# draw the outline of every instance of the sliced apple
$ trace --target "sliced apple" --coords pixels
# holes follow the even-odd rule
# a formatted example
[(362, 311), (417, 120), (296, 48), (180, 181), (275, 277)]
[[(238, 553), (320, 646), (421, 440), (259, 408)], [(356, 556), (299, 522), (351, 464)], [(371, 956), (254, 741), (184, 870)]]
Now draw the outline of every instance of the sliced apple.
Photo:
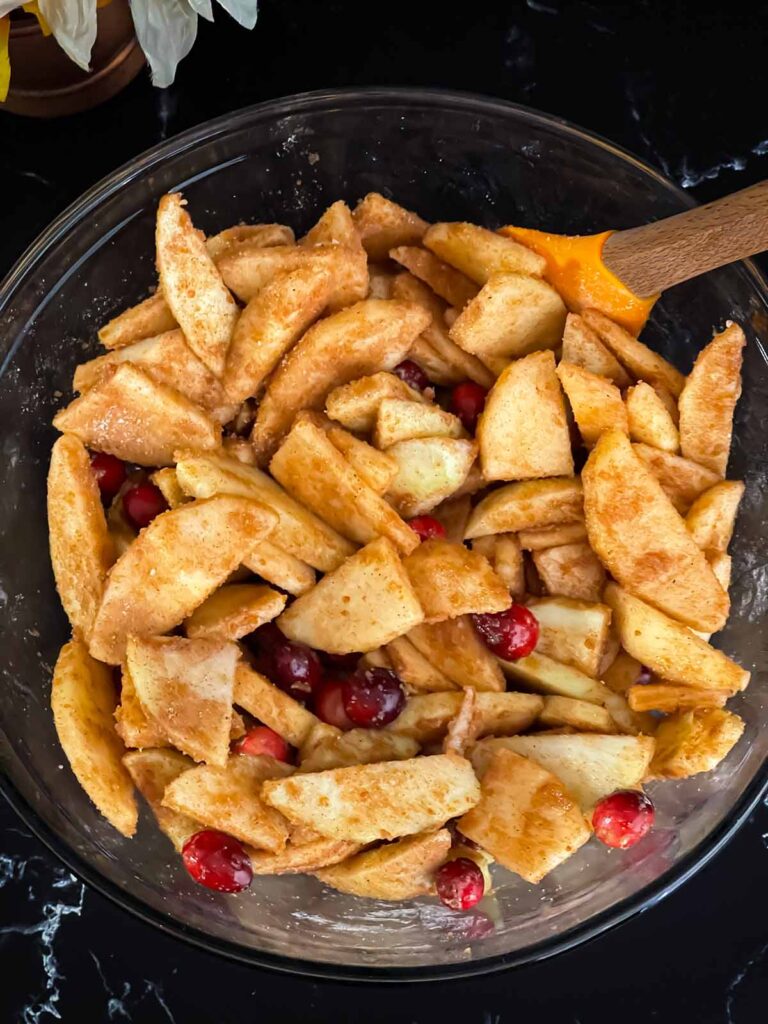
[(135, 833), (138, 814), (131, 777), (122, 762), (125, 749), (115, 730), (113, 715), (116, 703), (116, 692), (110, 669), (91, 658), (84, 643), (76, 638), (62, 648), (53, 671), (51, 702), (55, 726), (60, 744), (78, 782), (99, 811), (123, 836), (130, 837)]
[(300, 772), (315, 772), (354, 765), (403, 760), (415, 757), (419, 750), (419, 743), (412, 738), (387, 732), (380, 729), (353, 729), (333, 736), (325, 736), (313, 743), (311, 735), (307, 742), (309, 750), (305, 757), (303, 750), (300, 765)]
[(397, 399), (386, 399), (379, 405), (373, 439), (378, 449), (386, 449), (396, 443), (414, 438), (445, 437), (458, 438), (466, 435), (458, 417), (444, 411), (437, 406)]
[(725, 758), (744, 733), (744, 722), (740, 717), (724, 709), (710, 708), (700, 708), (695, 710), (679, 712), (664, 719), (660, 724), (656, 734), (656, 750), (650, 769), (653, 776), (659, 778), (686, 778), (699, 773), (711, 771)]
[(126, 664), (137, 696), (143, 710), (174, 746), (197, 761), (225, 765), (228, 758), (235, 672), (239, 651), (236, 644), (223, 640), (210, 638), (186, 639), (179, 637), (140, 637), (129, 636), (126, 649)]
[(490, 277), (481, 290), (463, 309), (450, 330), (450, 338), (464, 350), (482, 358), (505, 359), (516, 359), (541, 349), (555, 349), (561, 342), (566, 317), (566, 308), (558, 293), (541, 278), (522, 273), (498, 273)]
[(744, 483), (740, 481), (723, 481), (716, 484), (701, 494), (692, 504), (685, 521), (688, 530), (699, 548), (705, 551), (726, 552), (731, 540), (739, 505), (745, 490)]
[(590, 448), (605, 431), (613, 429), (627, 432), (628, 428), (627, 412), (618, 387), (606, 378), (598, 376), (576, 365), (560, 362), (556, 372), (570, 404), (579, 432), (585, 445)]
[(305, 825), (328, 837), (366, 843), (418, 833), (441, 826), (452, 817), (462, 814), (477, 802), (480, 789), (469, 761), (454, 756), (434, 755), (401, 761), (353, 766), (316, 773), (296, 775), (292, 778), (266, 782), (262, 788), (263, 799), (295, 823)]
[(123, 311), (98, 330), (99, 341), (106, 349), (115, 350), (147, 338), (153, 337), (175, 329), (178, 325), (162, 293), (158, 291), (139, 303)]
[(349, 208), (345, 202), (339, 200), (326, 209), (315, 224), (300, 241), (299, 245), (312, 246), (320, 244), (332, 244), (343, 245), (353, 248), (361, 247), (361, 237)]
[(657, 479), (673, 505), (680, 514), (685, 515), (695, 500), (718, 482), (717, 474), (703, 466), (685, 458), (636, 442), (632, 447), (634, 451)]
[(522, 530), (516, 535), (521, 549), (529, 551), (536, 551), (559, 546), (580, 543), (587, 540), (586, 525), (581, 521), (577, 522)]
[(242, 312), (234, 330), (226, 361), (222, 384), (228, 400), (237, 403), (260, 392), (268, 375), (277, 365), (282, 357), (299, 339), (325, 308), (332, 292), (332, 276), (327, 269), (315, 264), (308, 264), (279, 275), (254, 296)]
[(415, 213), (404, 208), (376, 192), (367, 194), (357, 205), (352, 214), (353, 220), (369, 258), (374, 261), (385, 260), (393, 247), (399, 246), (418, 245), (429, 225)]
[(110, 664), (117, 664), (122, 660), (128, 634), (155, 635), (165, 633), (181, 623), (237, 568), (255, 546), (273, 527), (277, 517), (267, 507), (248, 499), (222, 495), (205, 501), (191, 502), (157, 516), (142, 532), (112, 568), (94, 624), (89, 645), (93, 656)]
[(716, 689), (732, 694), (744, 689), (749, 681), (749, 673), (689, 629), (632, 595), (612, 582), (605, 588), (604, 601), (614, 610), (613, 624), (626, 651), (666, 681), (690, 686)]
[(225, 766), (201, 765), (180, 775), (167, 786), (163, 800), (163, 806), (193, 819), (206, 827), (225, 832), (255, 847), (274, 852), (284, 849), (290, 832), (288, 823), (281, 813), (265, 803), (259, 795), (260, 786), (266, 779), (280, 779), (291, 773), (294, 768), (267, 756), (245, 756), (236, 754), (229, 759)]
[(462, 834), (476, 843), (502, 865), (532, 883), (537, 883), (582, 846), (590, 838), (590, 831), (579, 808), (567, 791), (561, 780), (540, 764), (508, 749), (496, 749), (489, 760), (482, 777), (480, 802), (459, 820), (458, 826)]
[(147, 749), (130, 751), (124, 755), (123, 762), (135, 784), (149, 806), (161, 831), (169, 838), (176, 850), (180, 852), (187, 839), (199, 829), (199, 824), (191, 818), (163, 806), (162, 801), (166, 787), (183, 773), (195, 767), (194, 761), (172, 749)]
[(243, 563), (246, 569), (270, 583), (295, 596), (304, 593), (313, 587), (316, 581), (315, 571), (308, 565), (270, 541), (263, 540), (250, 554)]
[(203, 451), (220, 447), (220, 425), (209, 415), (174, 388), (156, 381), (146, 373), (131, 363), (122, 363), (106, 370), (101, 380), (54, 417), (53, 424), (60, 431), (73, 434), (89, 447), (112, 454), (126, 461), (154, 467), (172, 464), (174, 451), (185, 445)]
[(393, 668), (411, 693), (430, 693), (457, 690), (459, 686), (429, 661), (406, 636), (395, 638), (387, 645), (386, 651)]
[(609, 349), (605, 347), (593, 329), (589, 327), (581, 316), (568, 312), (562, 339), (562, 362), (579, 366), (592, 373), (607, 378), (620, 388), (625, 388), (631, 384), (630, 376)]
[(502, 579), (496, 574), (488, 560), (478, 552), (469, 550), (462, 545), (439, 539), (423, 541), (403, 562), (425, 616), (425, 622), (436, 622), (470, 613), (502, 612), (512, 604), (510, 594)]
[(89, 453), (75, 436), (65, 435), (57, 440), (52, 449), (47, 485), (47, 500), (50, 555), (58, 592), (73, 629), (89, 635), (101, 600), (107, 574), (115, 556), (114, 546), (109, 535), (98, 485), (91, 467)]
[(418, 546), (418, 537), (385, 500), (365, 482), (331, 440), (317, 414), (303, 412), (298, 415), (291, 429), (270, 462), (271, 474), (290, 494), (341, 534), (358, 543), (365, 544), (380, 536), (388, 537), (404, 554)]
[(564, 735), (548, 734), (507, 737), (480, 741), (473, 750), (472, 762), (481, 778), (499, 750), (512, 751), (535, 762), (554, 774), (577, 801), (585, 813), (589, 813), (599, 800), (615, 791), (638, 788), (646, 775), (655, 749), (654, 738), (646, 736), (622, 736), (573, 733)]
[(610, 431), (599, 439), (582, 472), (585, 497), (586, 524), (591, 546), (615, 579), (629, 591), (693, 628), (711, 630), (721, 629), (728, 615), (728, 598), (657, 480), (633, 451), (626, 435)]
[(528, 603), (539, 624), (539, 636), (536, 648), (537, 653), (547, 655), (558, 661), (572, 666), (592, 677), (597, 677), (608, 641), (612, 611), (604, 604), (593, 604), (562, 597), (532, 598)]
[(218, 589), (199, 606), (185, 622), (184, 629), (187, 636), (191, 638), (213, 637), (226, 640), (237, 640), (253, 632), (262, 625), (277, 617), (286, 605), (286, 596), (267, 586), (256, 584), (229, 584)]
[(489, 395), (477, 429), (482, 470), (486, 480), (521, 480), (533, 478), (566, 476), (573, 473), (573, 460), (562, 392), (555, 370), (555, 358), (551, 351), (537, 352), (514, 361), (502, 373)]
[(451, 845), (451, 836), (448, 830), (442, 829), (404, 838), (355, 855), (342, 862), (315, 872), (316, 877), (325, 884), (341, 892), (370, 899), (393, 900), (408, 900), (434, 891), (434, 874), (449, 852)]
[(493, 274), (517, 272), (541, 276), (546, 263), (543, 258), (526, 247), (497, 233), (470, 223), (455, 222), (434, 224), (424, 235), (424, 245), (444, 261), (460, 270), (479, 285), (484, 285)]
[(706, 467), (722, 478), (725, 474), (730, 450), (734, 409), (741, 393), (741, 372), (743, 351), (746, 341), (743, 331), (737, 324), (730, 324), (722, 333), (718, 334), (699, 354), (679, 398), (681, 450), (684, 456)]
[(500, 660), (499, 662), (505, 674), (515, 680), (524, 682), (528, 687), (542, 693), (574, 698), (603, 706), (610, 691), (603, 683), (592, 678), (571, 665), (567, 665), (537, 651), (532, 654), (512, 662)]
[(336, 424), (318, 414), (316, 422), (323, 427), (334, 446), (339, 450), (362, 480), (378, 495), (384, 494), (397, 474), (398, 468), (396, 461), (392, 457), (372, 446)]
[(582, 316), (587, 325), (595, 331), (602, 342), (622, 364), (638, 379), (645, 380), (653, 386), (661, 385), (678, 398), (683, 388), (686, 378), (668, 362), (641, 342), (622, 327), (597, 310), (589, 309), (583, 312)]
[(338, 569), (327, 575), (309, 592), (296, 599), (278, 620), (278, 626), (286, 636), (320, 650), (339, 654), (370, 651), (404, 634), (423, 621), (424, 615), (412, 586), (393, 545), (385, 538), (380, 538), (353, 555)]
[(398, 246), (391, 249), (388, 255), (417, 278), (429, 286), (433, 291), (450, 305), (460, 309), (477, 294), (477, 286), (466, 276), (438, 258), (431, 252), (422, 248), (406, 246)]
[(416, 305), (388, 300), (368, 299), (326, 318), (311, 328), (291, 350), (272, 375), (259, 407), (251, 439), (262, 462), (268, 461), (299, 410), (322, 408), (329, 392), (334, 388), (364, 375), (393, 368), (405, 357), (413, 341), (428, 323), (428, 315)]
[(586, 701), (568, 697), (550, 695), (543, 698), (543, 706), (538, 723), (549, 728), (570, 727), (579, 732), (592, 732), (604, 734), (611, 734), (617, 731), (613, 718), (607, 709)]
[[(464, 694), (457, 692), (415, 694), (410, 697), (400, 715), (386, 729), (400, 736), (408, 737), (423, 745), (440, 740), (444, 737), (451, 721), (460, 711)], [(534, 694), (511, 692), (500, 693), (472, 691), (475, 695), (475, 709), (478, 736), (495, 735), (510, 735), (526, 731), (537, 719), (544, 704), (543, 698)]]
[(407, 638), (430, 663), (459, 687), (470, 687), (485, 691), (503, 691), (505, 687), (504, 677), (496, 660), (479, 637), (467, 615), (433, 624), (423, 624), (411, 629)]
[(326, 400), (325, 411), (330, 418), (339, 422), (349, 430), (361, 433), (370, 433), (374, 429), (379, 407), (384, 400), (390, 398), (410, 402), (424, 403), (428, 401), (422, 393), (414, 390), (392, 373), (381, 371), (338, 387), (331, 391)]
[(395, 507), (403, 516), (412, 517), (430, 512), (445, 499), (455, 494), (465, 481), (477, 455), (477, 446), (474, 441), (442, 437), (430, 437), (397, 442), (386, 450), (398, 463), (398, 472), (390, 487), (388, 495)]
[(526, 530), (568, 523), (577, 523), (583, 520), (583, 491), (581, 481), (577, 478), (559, 478), (555, 479), (528, 481), (510, 484), (493, 491), (481, 500), (475, 508), (468, 524), (465, 537), (469, 539), (486, 535)]
[(652, 386), (641, 380), (637, 385), (628, 389), (625, 400), (628, 421), (630, 439), (673, 454), (678, 453), (680, 445), (679, 433), (674, 420), (667, 406)]
[(293, 746), (300, 747), (305, 743), (310, 733), (319, 724), (319, 719), (296, 700), (273, 684), (264, 676), (241, 663), (236, 670), (234, 690), (234, 702), (255, 718), (275, 731)]
[[(177, 461), (176, 472), (180, 484), (186, 493), (197, 498), (207, 498), (221, 494), (230, 494), (255, 499), (272, 509), (278, 519), (269, 540), (293, 556), (324, 572), (330, 571), (342, 563), (347, 556), (354, 552), (355, 546), (285, 492), (272, 478), (255, 467), (246, 465), (234, 458), (219, 454), (207, 456), (181, 452)], [(261, 550), (261, 545), (253, 549), (254, 554)]]
[(158, 207), (156, 230), (156, 257), (160, 283), (164, 298), (191, 348), (215, 376), (220, 377), (224, 371), (226, 355), (239, 314), (238, 308), (206, 248), (203, 236), (194, 228), (180, 195), (173, 193), (162, 197)]
[(532, 555), (535, 568), (549, 595), (558, 596), (589, 602), (599, 601), (606, 577), (605, 570), (600, 560), (588, 543), (570, 543), (533, 551)]

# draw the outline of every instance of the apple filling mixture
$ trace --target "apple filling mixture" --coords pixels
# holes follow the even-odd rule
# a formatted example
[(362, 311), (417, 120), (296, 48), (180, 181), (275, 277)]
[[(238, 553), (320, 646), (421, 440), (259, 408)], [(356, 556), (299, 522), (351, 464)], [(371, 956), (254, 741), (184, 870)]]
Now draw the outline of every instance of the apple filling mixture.
[(343, 893), (388, 901), (435, 895), (455, 911), (473, 907), (491, 890), (494, 863), (535, 885), (592, 839), (626, 850), (653, 828), (655, 806), (641, 788), (649, 780), (680, 779), (713, 769), (740, 739), (744, 723), (724, 704), (748, 684), (749, 674), (708, 641), (729, 616), (729, 545), (744, 484), (725, 479), (745, 338), (733, 323), (702, 349), (688, 377), (595, 309), (569, 312), (536, 253), (508, 237), (468, 223), (432, 224), (374, 192), (356, 206), (335, 203), (300, 241), (282, 224), (239, 225), (207, 238), (194, 227), (179, 194), (161, 198), (156, 225), (157, 291), (100, 329), (105, 354), (76, 367), (74, 400), (58, 413), (48, 484), (50, 546), (57, 587), (73, 631), (53, 670), (52, 706), (60, 743), (77, 778), (99, 811), (127, 838), (137, 831), (137, 789), (194, 880), (215, 891), (239, 893), (258, 875), (304, 873)]

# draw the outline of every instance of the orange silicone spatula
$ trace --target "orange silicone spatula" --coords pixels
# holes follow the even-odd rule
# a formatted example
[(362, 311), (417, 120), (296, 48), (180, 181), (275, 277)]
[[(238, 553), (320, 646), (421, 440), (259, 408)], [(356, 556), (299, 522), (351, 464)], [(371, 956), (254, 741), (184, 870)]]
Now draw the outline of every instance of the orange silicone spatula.
[(569, 308), (577, 312), (586, 308), (596, 308), (636, 334), (642, 327), (660, 293), (669, 287), (729, 263), (768, 249), (768, 180), (714, 202), (644, 226), (586, 236), (565, 236), (511, 226), (502, 228), (501, 232), (533, 249), (546, 259), (545, 278), (560, 292)]

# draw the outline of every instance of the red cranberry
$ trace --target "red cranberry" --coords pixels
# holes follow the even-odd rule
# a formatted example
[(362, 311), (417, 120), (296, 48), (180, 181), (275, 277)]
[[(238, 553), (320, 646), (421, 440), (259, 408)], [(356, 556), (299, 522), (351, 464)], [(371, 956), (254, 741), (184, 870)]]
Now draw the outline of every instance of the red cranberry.
[(182, 856), (185, 867), (194, 880), (207, 888), (221, 892), (232, 893), (240, 892), (251, 884), (253, 874), (251, 862), (242, 843), (228, 834), (213, 829), (205, 829), (194, 834), (185, 843), (182, 850)]
[(446, 532), (444, 526), (434, 517), (427, 515), (422, 515), (414, 518), (408, 521), (408, 525), (415, 531), (422, 541), (437, 538), (441, 539), (446, 537)]
[(339, 672), (346, 673), (354, 672), (361, 657), (361, 653), (357, 652), (346, 654), (332, 654), (324, 651), (323, 659), (328, 665)]
[(345, 731), (354, 728), (355, 723), (349, 718), (345, 709), (343, 695), (344, 679), (332, 678), (325, 681), (313, 695), (313, 706), (315, 714), (324, 722)]
[(127, 470), (124, 462), (111, 454), (99, 452), (91, 453), (91, 468), (99, 487), (102, 498), (106, 501), (111, 501), (118, 492), (125, 481), (127, 476)]
[(249, 637), (249, 641), (256, 643), (260, 649), (272, 649), (277, 645), (285, 643), (286, 639), (280, 630), (274, 622), (268, 622), (260, 627), (253, 633)]
[(149, 525), (155, 517), (167, 509), (167, 504), (160, 490), (153, 483), (145, 482), (129, 488), (123, 495), (123, 507), (127, 517), (138, 530)]
[(468, 432), (474, 433), (476, 428), (478, 419), (484, 408), (488, 394), (487, 390), (477, 383), (472, 381), (466, 381), (452, 388), (450, 399), (450, 411), (459, 417)]
[(634, 845), (648, 833), (654, 823), (655, 811), (653, 803), (644, 793), (632, 790), (616, 791), (599, 801), (594, 810), (592, 820), (595, 835), (606, 845), (613, 848), (626, 849)]
[(521, 605), (513, 603), (509, 609), (498, 613), (474, 614), (472, 618), (475, 626), (488, 648), (498, 657), (508, 661), (514, 661), (530, 655), (536, 647), (539, 635), (539, 622), (529, 609)]
[(265, 725), (257, 725), (248, 730), (246, 734), (236, 741), (233, 748), (235, 753), (253, 756), (266, 755), (287, 763), (291, 761), (289, 744), (277, 733)]
[(419, 391), (423, 391), (431, 385), (428, 377), (424, 371), (418, 364), (411, 360), (407, 359), (394, 368), (392, 372), (412, 388)]
[(468, 858), (457, 858), (443, 864), (436, 872), (435, 880), (438, 897), (449, 908), (455, 910), (466, 910), (472, 908), (482, 899), (485, 889), (485, 884), (482, 872), (478, 865)]
[(281, 644), (277, 644), (266, 652), (272, 663), (273, 673), (270, 677), (279, 687), (296, 699), (306, 701), (322, 681), (323, 673), (321, 662), (316, 652), (306, 645), (284, 639)]
[(395, 720), (402, 711), (406, 702), (406, 695), (400, 679), (394, 671), (384, 668), (376, 667), (360, 670), (345, 680), (343, 691), (344, 708), (348, 716), (356, 726), (367, 728), (380, 728)]

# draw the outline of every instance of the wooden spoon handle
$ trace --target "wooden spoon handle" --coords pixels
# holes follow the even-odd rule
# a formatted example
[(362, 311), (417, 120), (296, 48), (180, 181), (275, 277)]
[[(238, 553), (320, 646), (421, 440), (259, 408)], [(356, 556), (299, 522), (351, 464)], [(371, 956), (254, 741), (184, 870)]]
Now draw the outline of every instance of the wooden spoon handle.
[(768, 249), (768, 180), (711, 203), (647, 225), (614, 233), (605, 242), (602, 252), (603, 262), (638, 297), (650, 297), (676, 284), (726, 264)]

